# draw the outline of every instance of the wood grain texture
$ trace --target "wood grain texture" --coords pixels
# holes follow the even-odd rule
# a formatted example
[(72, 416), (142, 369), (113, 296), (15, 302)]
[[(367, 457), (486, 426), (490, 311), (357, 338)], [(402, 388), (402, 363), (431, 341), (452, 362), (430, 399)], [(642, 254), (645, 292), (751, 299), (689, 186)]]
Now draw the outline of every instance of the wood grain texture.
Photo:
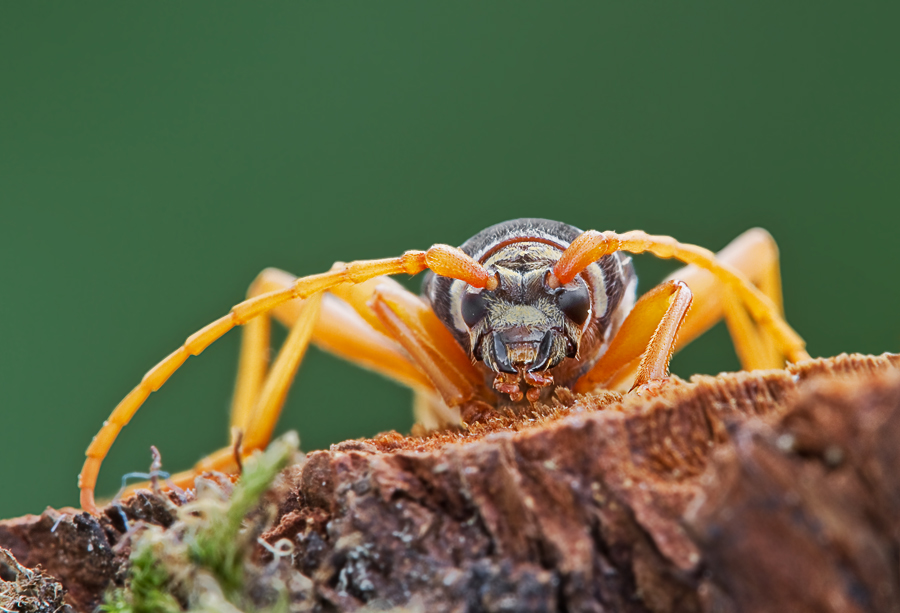
[[(782, 370), (695, 377), (689, 382), (675, 380), (650, 395), (559, 396), (555, 405), (531, 417), (493, 416), (465, 431), (415, 437), (389, 433), (367, 440), (348, 441), (307, 455), (304, 463), (287, 468), (273, 501), (278, 511), (264, 538), (271, 543), (287, 537), (294, 542), (293, 568), (307, 578), (314, 611), (356, 611), (368, 606), (399, 606), (428, 611), (616, 611), (631, 612), (900, 611), (900, 470), (900, 355), (840, 356)], [(28, 567), (39, 563), (68, 589), (68, 601), (79, 611), (90, 611), (107, 585), (121, 581), (127, 558), (123, 513), (131, 527), (142, 521), (164, 525), (172, 519), (150, 494), (141, 494), (97, 520), (69, 509), (0, 522), (0, 543)], [(260, 565), (269, 563), (270, 555), (261, 548), (254, 555)]]

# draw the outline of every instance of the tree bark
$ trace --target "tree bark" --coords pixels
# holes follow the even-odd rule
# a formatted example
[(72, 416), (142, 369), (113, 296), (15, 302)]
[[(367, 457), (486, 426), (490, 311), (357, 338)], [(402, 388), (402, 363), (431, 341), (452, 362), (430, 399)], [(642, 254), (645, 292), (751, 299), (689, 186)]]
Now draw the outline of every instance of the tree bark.
[[(672, 382), (638, 396), (559, 394), (555, 405), (525, 417), (497, 416), (466, 431), (406, 437), (391, 432), (369, 440), (349, 441), (307, 455), (305, 461), (287, 469), (273, 499), (277, 507), (274, 523), (262, 537), (271, 544), (285, 537), (294, 543), (293, 569), (304, 576), (313, 610), (342, 611), (399, 606), (428, 611), (611, 611), (633, 612), (900, 611), (900, 355), (838, 356), (777, 371), (744, 372)], [(148, 492), (107, 510), (100, 521), (71, 509), (0, 522), (0, 547), (10, 549), (24, 567), (39, 564), (68, 590), (67, 601), (78, 611), (90, 611), (108, 586), (123, 580), (128, 551), (125, 529), (141, 522), (169, 525), (174, 517)], [(269, 564), (270, 556), (262, 547), (253, 555), (260, 565)]]

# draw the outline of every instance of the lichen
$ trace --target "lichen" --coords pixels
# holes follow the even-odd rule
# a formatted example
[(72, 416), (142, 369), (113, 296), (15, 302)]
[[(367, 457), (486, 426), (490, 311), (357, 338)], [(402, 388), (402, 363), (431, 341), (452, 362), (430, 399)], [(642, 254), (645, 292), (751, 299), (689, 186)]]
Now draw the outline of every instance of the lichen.
[[(68, 608), (63, 602), (64, 590), (56, 579), (43, 573), (39, 569), (33, 570), (23, 567), (8, 550), (0, 548), (0, 569), (7, 571), (0, 573), (0, 611), (20, 613), (54, 613)], [(10, 575), (8, 581), (3, 579), (2, 575)]]

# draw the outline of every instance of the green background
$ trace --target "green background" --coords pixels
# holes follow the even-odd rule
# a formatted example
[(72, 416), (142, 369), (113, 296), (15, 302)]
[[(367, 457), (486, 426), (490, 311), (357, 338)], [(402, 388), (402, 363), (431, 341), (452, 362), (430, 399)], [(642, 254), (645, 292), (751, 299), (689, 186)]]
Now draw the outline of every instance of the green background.
[[(0, 412), (1, 517), (77, 502), (76, 479), (87, 443), (108, 413), (149, 367), (238, 300), (259, 269), (274, 265), (302, 275), (324, 270), (336, 259), (383, 257), (441, 242), (457, 244), (491, 223), (521, 216), (553, 217), (580, 227), (664, 233), (717, 250), (749, 226), (766, 226), (781, 244), (788, 318), (808, 340), (812, 355), (900, 350), (897, 271), (900, 170), (899, 3), (850, 3), (845, 0), (813, 3), (747, 2), (685, 3), (638, 2), (270, 3), (4, 3), (0, 12)], [(239, 336), (234, 331), (184, 367), (145, 406), (119, 438), (101, 474), (100, 493), (112, 494), (123, 472), (147, 469), (151, 443), (161, 448), (166, 468), (181, 469), (224, 443)], [(298, 428), (306, 450), (411, 424), (408, 391), (313, 350), (293, 387), (280, 429)], [(738, 366), (721, 326), (674, 359), (675, 373), (716, 372)], [(648, 288), (672, 266), (640, 258), (641, 287)]]

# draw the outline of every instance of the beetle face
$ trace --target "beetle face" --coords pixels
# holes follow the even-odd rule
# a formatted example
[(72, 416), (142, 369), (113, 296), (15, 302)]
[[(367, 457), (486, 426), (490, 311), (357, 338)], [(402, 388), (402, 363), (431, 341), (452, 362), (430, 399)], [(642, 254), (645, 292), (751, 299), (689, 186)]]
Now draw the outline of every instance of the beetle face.
[(550, 267), (542, 267), (531, 270), (519, 270), (499, 265), (494, 270), (501, 282), (495, 291), (467, 289), (460, 302), (461, 317), (468, 328), (473, 357), (482, 361), (496, 373), (522, 374), (546, 371), (555, 367), (566, 357), (575, 357), (582, 333), (582, 327), (589, 316), (591, 308), (589, 290), (580, 278), (567, 286), (551, 290), (544, 281)]
[(474, 361), (483, 364), (489, 382), (503, 400), (506, 395), (514, 404), (526, 397), (531, 402), (546, 398), (554, 385), (570, 385), (597, 360), (634, 302), (635, 278), (628, 256), (612, 254), (589, 266), (569, 284), (552, 289), (546, 282), (547, 276), (565, 249), (582, 231), (571, 226), (539, 219), (524, 219), (491, 226), (460, 247), (499, 281), (495, 290), (477, 289), (460, 280), (429, 274), (423, 284), (423, 293), (436, 314)]
[(467, 330), (470, 352), (473, 359), (483, 362), (494, 374), (493, 388), (517, 402), (527, 393), (533, 402), (541, 396), (540, 388), (551, 386), (555, 380), (551, 371), (566, 358), (576, 358), (585, 326), (592, 314), (592, 294), (583, 279), (577, 278), (566, 286), (551, 288), (545, 281), (558, 256), (559, 249), (542, 243), (518, 243), (499, 250), (485, 261), (485, 268), (500, 281), (495, 291), (479, 290), (466, 285), (457, 301), (459, 318)]

